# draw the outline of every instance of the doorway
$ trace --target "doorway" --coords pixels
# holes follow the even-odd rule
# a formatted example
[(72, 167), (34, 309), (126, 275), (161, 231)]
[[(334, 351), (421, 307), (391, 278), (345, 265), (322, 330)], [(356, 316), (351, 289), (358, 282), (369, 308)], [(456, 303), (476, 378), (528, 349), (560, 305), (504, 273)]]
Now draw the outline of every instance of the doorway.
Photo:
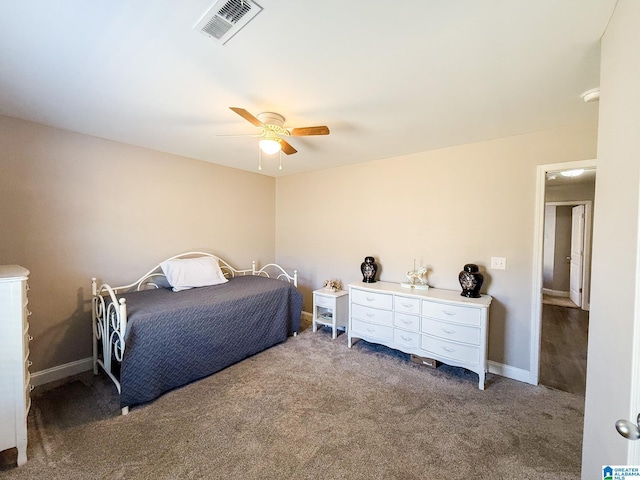
[[(539, 166), (536, 202), (536, 217), (532, 306), (531, 357), (531, 383), (548, 385), (554, 388), (584, 395), (586, 376), (586, 365), (590, 279), (591, 222), (595, 187), (595, 160)], [(581, 174), (574, 177), (560, 175), (569, 170), (582, 170)]]

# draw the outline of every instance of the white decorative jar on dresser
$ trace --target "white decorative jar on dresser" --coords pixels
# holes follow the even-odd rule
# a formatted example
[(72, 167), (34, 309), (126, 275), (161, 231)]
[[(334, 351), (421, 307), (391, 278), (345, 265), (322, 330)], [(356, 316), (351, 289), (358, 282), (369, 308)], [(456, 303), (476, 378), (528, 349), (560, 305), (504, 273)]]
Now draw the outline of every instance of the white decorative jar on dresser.
[(405, 288), (398, 284), (386, 282), (367, 283), (357, 282), (349, 285), (349, 308), (348, 346), (352, 347), (354, 339), (361, 339), (422, 357), (428, 357), (449, 365), (462, 367), (479, 374), (479, 388), (484, 390), (487, 368), (487, 350), (489, 307), (493, 297), (484, 294), (479, 298), (468, 298), (461, 296), (459, 291), (439, 289), (420, 290)]
[(19, 467), (27, 461), (27, 416), (30, 406), (29, 342), (31, 338), (28, 332), (27, 283), (29, 272), (26, 268), (15, 265), (0, 266), (0, 428), (0, 451), (16, 447), (18, 452), (17, 461)]

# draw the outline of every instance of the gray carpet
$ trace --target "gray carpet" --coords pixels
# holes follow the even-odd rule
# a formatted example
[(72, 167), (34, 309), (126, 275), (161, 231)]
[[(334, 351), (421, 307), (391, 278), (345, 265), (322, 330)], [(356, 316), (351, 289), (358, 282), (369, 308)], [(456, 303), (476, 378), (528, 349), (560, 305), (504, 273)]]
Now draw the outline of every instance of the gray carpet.
[(148, 404), (134, 408), (128, 416), (120, 416), (114, 386), (103, 376), (81, 375), (60, 386), (36, 389), (29, 418), (28, 463), (15, 468), (15, 449), (0, 453), (0, 479), (437, 479), (579, 479), (584, 397), (489, 375), (486, 391), (477, 390), (477, 375), (461, 369), (442, 366), (435, 370), (409, 362), (406, 355), (361, 341), (348, 350), (344, 333), (334, 340), (326, 327), (314, 334), (309, 327), (297, 337), (198, 382), (173, 391)]

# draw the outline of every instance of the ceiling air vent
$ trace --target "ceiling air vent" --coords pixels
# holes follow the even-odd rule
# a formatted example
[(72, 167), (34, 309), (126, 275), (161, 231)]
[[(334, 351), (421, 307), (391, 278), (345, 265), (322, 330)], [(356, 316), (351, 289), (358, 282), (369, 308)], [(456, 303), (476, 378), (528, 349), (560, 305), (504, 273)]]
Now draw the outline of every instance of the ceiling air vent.
[(216, 39), (220, 41), (224, 44), (239, 31), (260, 12), (262, 11), (262, 7), (250, 0), (219, 0), (210, 7), (200, 19), (193, 28), (208, 36)]

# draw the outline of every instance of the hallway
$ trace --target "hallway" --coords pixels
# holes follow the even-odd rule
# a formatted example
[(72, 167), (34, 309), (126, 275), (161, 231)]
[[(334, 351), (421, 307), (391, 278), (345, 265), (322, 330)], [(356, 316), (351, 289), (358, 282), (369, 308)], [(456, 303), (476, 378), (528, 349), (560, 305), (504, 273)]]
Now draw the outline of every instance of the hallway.
[(542, 321), (541, 352), (539, 383), (556, 389), (585, 396), (586, 382), (587, 342), (588, 336), (589, 312), (578, 308), (573, 308), (543, 303)]

